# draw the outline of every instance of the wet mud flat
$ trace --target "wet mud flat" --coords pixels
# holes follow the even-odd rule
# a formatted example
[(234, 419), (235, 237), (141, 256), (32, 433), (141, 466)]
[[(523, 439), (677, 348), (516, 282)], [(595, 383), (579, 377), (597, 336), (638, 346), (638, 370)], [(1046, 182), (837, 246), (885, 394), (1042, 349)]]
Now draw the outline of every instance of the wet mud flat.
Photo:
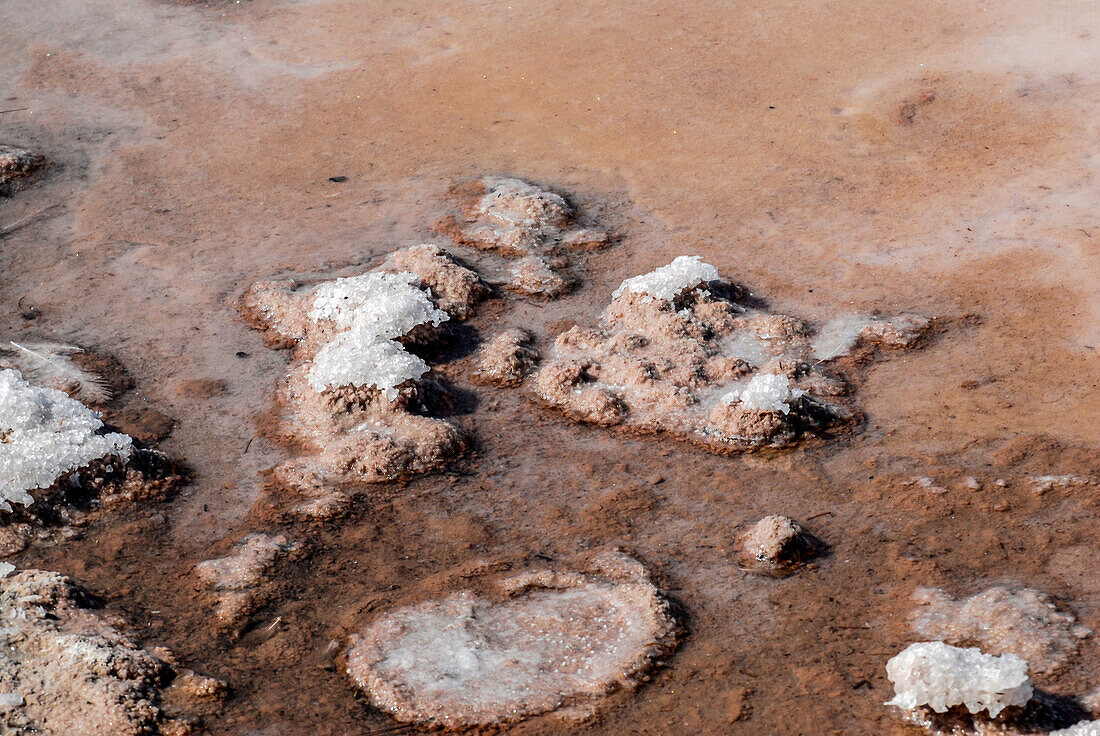
[[(58, 571), (93, 593), (133, 642), (171, 650), (174, 667), (225, 681), (229, 691), (196, 709), (210, 734), (339, 734), (417, 731), (387, 713), (418, 713), (415, 699), (371, 704), (370, 679), (349, 676), (356, 659), (348, 645), (420, 611), (440, 617), (459, 593), (490, 611), (539, 611), (544, 603), (598, 588), (609, 602), (655, 600), (654, 636), (590, 702), (579, 676), (561, 705), (530, 709), (500, 728), (510, 733), (922, 733), (884, 703), (895, 696), (885, 663), (915, 641), (1026, 649), (1036, 690), (1077, 703), (1083, 718), (1100, 681), (1095, 638), (1074, 631), (1100, 627), (1095, 534), (1100, 479), (1095, 224), (1096, 19), (1072, 4), (1042, 11), (1010, 3), (984, 18), (962, 9), (858, 5), (824, 17), (794, 7), (590, 9), (413, 6), (391, 11), (348, 3), (118, 3), (59, 4), (52, 19), (5, 3), (3, 107), (34, 110), (0, 114), (1, 141), (18, 149), (0, 204), (0, 294), (5, 342), (68, 344), (113, 357), (130, 378), (100, 407), (109, 426), (183, 464), (173, 492), (92, 509), (69, 534), (40, 535), (7, 559), (19, 568)], [(855, 356), (835, 369), (850, 386), (851, 418), (789, 445), (718, 454), (661, 429), (581, 423), (535, 391), (536, 377), (487, 383), (480, 348), (508, 327), (527, 331), (538, 371), (555, 362), (559, 334), (599, 329), (620, 283), (694, 254), (744, 289), (748, 308), (822, 327), (835, 318), (920, 314), (940, 320), (912, 349)], [(451, 249), (492, 291), (469, 315), (445, 321), (438, 340), (410, 346), (447, 397), (424, 411), (464, 436), (463, 449), (424, 475), (340, 483), (338, 512), (300, 514), (302, 497), (271, 469), (313, 451), (292, 432), (279, 387), (303, 357), (271, 348), (240, 316), (240, 299), (256, 281), (287, 279), (308, 287), (369, 272), (396, 251), (425, 242)], [(503, 174), (564, 193), (579, 215), (508, 241), (515, 253), (480, 249), (481, 232), (454, 237), (476, 182)], [(776, 514), (792, 518), (821, 544), (803, 565), (777, 575), (746, 560), (743, 541), (757, 520)], [(985, 606), (1012, 622), (1018, 610), (1044, 634), (1013, 644), (1022, 624), (986, 639), (968, 622)], [(645, 570), (643, 579), (590, 565), (621, 553)], [(531, 39), (523, 55), (503, 40), (512, 33)], [(867, 18), (892, 44), (868, 43)]]

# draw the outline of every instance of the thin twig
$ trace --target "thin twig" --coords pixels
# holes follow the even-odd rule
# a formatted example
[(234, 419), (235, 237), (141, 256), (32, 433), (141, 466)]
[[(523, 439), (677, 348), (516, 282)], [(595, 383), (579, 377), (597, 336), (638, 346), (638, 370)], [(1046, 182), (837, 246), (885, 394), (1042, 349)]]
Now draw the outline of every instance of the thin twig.
[(10, 113), (29, 110), (31, 108), (26, 107), (22, 108), (16, 108), (4, 110), (0, 110), (0, 114)]
[(4, 237), (12, 233), (49, 212), (62, 206), (58, 204), (54, 204), (41, 210), (18, 221), (9, 225), (0, 228), (0, 237)]

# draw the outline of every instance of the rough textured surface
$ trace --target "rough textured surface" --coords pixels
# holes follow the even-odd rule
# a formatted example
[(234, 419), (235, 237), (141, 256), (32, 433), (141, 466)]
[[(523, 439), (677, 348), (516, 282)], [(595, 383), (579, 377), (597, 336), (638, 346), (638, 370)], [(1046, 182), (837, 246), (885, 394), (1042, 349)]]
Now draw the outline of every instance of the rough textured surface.
[(940, 714), (957, 705), (964, 705), (972, 715), (984, 710), (994, 719), (1008, 706), (1024, 706), (1031, 698), (1033, 691), (1028, 675), (1027, 662), (1012, 654), (999, 656), (984, 654), (979, 649), (954, 647), (941, 642), (924, 642), (911, 645), (886, 663), (888, 678), (894, 683), (895, 697), (887, 703), (908, 712), (925, 705)]
[(788, 517), (779, 515), (768, 515), (755, 524), (740, 538), (740, 547), (743, 558), (750, 566), (768, 570), (781, 571), (791, 569), (806, 561), (824, 549), (824, 544), (815, 537), (807, 532), (796, 522)]
[[(0, 707), (0, 732), (17, 735), (42, 733), (52, 736), (144, 736), (192, 733), (189, 721), (172, 720), (161, 704), (163, 691), (176, 672), (168, 662), (143, 650), (112, 624), (89, 609), (89, 597), (66, 577), (51, 572), (28, 570), (0, 580), (0, 687), (8, 707)], [(191, 684), (203, 684), (203, 690), (224, 692), (224, 684), (189, 673)]]
[(195, 571), (200, 580), (210, 588), (216, 599), (215, 616), (221, 626), (237, 626), (260, 606), (272, 591), (267, 579), (268, 574), (279, 561), (300, 551), (302, 545), (282, 535), (252, 533), (243, 538), (227, 556), (205, 561), (196, 566)]
[(525, 330), (517, 328), (509, 328), (498, 333), (481, 346), (473, 378), (477, 383), (505, 386), (515, 386), (521, 383), (538, 359), (538, 351), (534, 348), (532, 335)]
[(923, 638), (940, 640), (950, 643), (975, 642), (985, 652), (996, 655), (1011, 653), (1025, 660), (1033, 673), (1048, 674), (1057, 671), (1076, 653), (1082, 640), (1092, 632), (1077, 624), (1073, 614), (1059, 609), (1053, 600), (1043, 592), (1031, 589), (1015, 590), (1003, 587), (994, 587), (958, 601), (940, 589), (920, 589), (913, 595), (918, 607), (913, 613), (912, 626)]
[(578, 226), (578, 211), (560, 194), (519, 179), (504, 177), (486, 177), (477, 182), (455, 189), (461, 215), (444, 217), (436, 225), (437, 230), (451, 237), (457, 244), (493, 252), (510, 259), (518, 259), (509, 270), (506, 287), (518, 293), (552, 298), (565, 294), (575, 285), (576, 279), (567, 273), (571, 254), (587, 252), (609, 246), (615, 239), (610, 233)]
[(455, 729), (506, 723), (567, 706), (583, 709), (617, 688), (633, 688), (655, 660), (674, 646), (677, 628), (667, 605), (639, 563), (621, 553), (605, 552), (593, 555), (586, 572), (532, 571), (499, 580), (493, 599), (465, 591), (381, 615), (350, 642), (347, 671), (371, 699), (372, 704), (401, 720)]
[[(805, 434), (821, 434), (853, 424), (859, 416), (853, 405), (836, 398), (850, 391), (850, 386), (813, 355), (814, 327), (797, 319), (759, 309), (741, 288), (719, 280), (717, 270), (695, 257), (680, 256), (669, 265), (623, 282), (605, 311), (599, 329), (572, 328), (559, 336), (538, 376), (536, 388), (539, 398), (577, 420), (606, 426), (621, 425), (640, 430), (668, 432), (720, 452), (789, 445)], [(922, 331), (928, 329), (929, 320), (913, 318)]]
[[(328, 516), (341, 510), (349, 497), (333, 485), (379, 482), (430, 471), (453, 459), (467, 444), (463, 433), (450, 422), (430, 415), (442, 389), (426, 390), (428, 365), (401, 343), (431, 341), (442, 321), (472, 314), (476, 303), (488, 293), (474, 272), (458, 264), (444, 251), (433, 246), (417, 246), (392, 253), (380, 267), (362, 275), (303, 288), (292, 282), (257, 282), (241, 298), (242, 313), (257, 328), (266, 330), (275, 345), (296, 346), (295, 360), (279, 390), (280, 402), (290, 409), (290, 432), (311, 453), (280, 464), (274, 470), (274, 478), (310, 497), (295, 510), (305, 516)], [(390, 272), (397, 267), (423, 270)]]

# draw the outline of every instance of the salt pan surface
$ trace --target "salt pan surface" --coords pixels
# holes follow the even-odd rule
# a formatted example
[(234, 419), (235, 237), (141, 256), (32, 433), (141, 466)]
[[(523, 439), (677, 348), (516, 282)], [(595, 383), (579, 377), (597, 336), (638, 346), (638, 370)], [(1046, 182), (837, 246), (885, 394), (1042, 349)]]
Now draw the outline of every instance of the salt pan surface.
[(1028, 675), (1027, 662), (1012, 654), (997, 656), (982, 653), (979, 649), (954, 647), (941, 642), (923, 642), (910, 645), (886, 664), (888, 677), (894, 683), (895, 697), (886, 703), (909, 711), (925, 704), (940, 714), (957, 705), (964, 705), (972, 715), (986, 709), (990, 717), (996, 718), (1005, 707), (1025, 705), (1034, 693)]

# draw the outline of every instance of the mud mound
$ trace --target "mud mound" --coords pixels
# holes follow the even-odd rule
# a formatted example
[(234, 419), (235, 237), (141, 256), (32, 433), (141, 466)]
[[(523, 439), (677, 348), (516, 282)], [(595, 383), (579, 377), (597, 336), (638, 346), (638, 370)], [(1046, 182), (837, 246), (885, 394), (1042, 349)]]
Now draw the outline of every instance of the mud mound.
[(538, 359), (538, 354), (533, 345), (532, 335), (525, 330), (517, 328), (509, 328), (495, 335), (480, 348), (479, 357), (473, 378), (475, 382), (488, 385), (515, 386), (521, 383)]
[(239, 625), (269, 598), (274, 589), (267, 576), (277, 563), (285, 558), (294, 556), (302, 550), (301, 544), (288, 539), (284, 536), (254, 533), (248, 535), (237, 544), (229, 555), (205, 561), (196, 566), (195, 571), (200, 580), (209, 586), (216, 599), (215, 616), (220, 626), (230, 627)]
[(720, 452), (790, 445), (805, 435), (820, 435), (855, 425), (860, 412), (845, 395), (851, 392), (850, 384), (826, 365), (857, 345), (903, 347), (914, 345), (929, 328), (929, 319), (909, 316), (897, 319), (861, 321), (857, 330), (829, 339), (830, 358), (822, 358), (814, 344), (820, 333), (802, 320), (760, 309), (741, 288), (720, 279), (717, 270), (697, 257), (681, 256), (667, 266), (624, 282), (605, 311), (599, 328), (575, 327), (559, 335), (535, 381), (538, 398), (576, 420), (606, 426), (618, 425), (647, 432), (666, 432)]
[(381, 266), (359, 276), (306, 286), (287, 281), (254, 283), (241, 299), (241, 311), (253, 326), (264, 330), (270, 344), (295, 347), (295, 361), (279, 390), (279, 402), (289, 410), (289, 434), (310, 453), (281, 464), (274, 471), (275, 479), (312, 497), (295, 510), (310, 517), (337, 514), (349, 497), (335, 485), (381, 482), (440, 468), (467, 447), (463, 433), (450, 422), (433, 416), (436, 401), (445, 399), (446, 392), (428, 380), (428, 364), (406, 349), (406, 345), (432, 342), (444, 322), (467, 318), (488, 291), (477, 275), (434, 246), (422, 245), (393, 252)]
[(826, 545), (820, 540), (806, 531), (795, 521), (785, 516), (770, 515), (760, 520), (744, 533), (739, 540), (742, 558), (748, 567), (758, 571), (776, 575), (788, 573), (825, 550)]
[(638, 562), (622, 554), (604, 552), (593, 557), (586, 572), (531, 571), (500, 580), (489, 598), (468, 590), (382, 615), (351, 640), (347, 663), (348, 672), (369, 697), (373, 705), (400, 720), (453, 729), (500, 724), (567, 707), (579, 712), (592, 708), (599, 698), (619, 688), (633, 689), (658, 657), (668, 653), (675, 644), (677, 628), (667, 605)]
[[(0, 632), (0, 687), (5, 707), (0, 708), (0, 732), (16, 734), (42, 733), (57, 736), (91, 736), (105, 733), (114, 736), (182, 735), (196, 732), (191, 718), (167, 714), (161, 700), (177, 672), (168, 662), (142, 649), (109, 622), (89, 608), (89, 596), (61, 574), (34, 570), (19, 573), (0, 581), (0, 614), (5, 626)], [(168, 695), (173, 701), (185, 703), (224, 693), (224, 684), (186, 672), (179, 672), (184, 690)]]
[(460, 214), (446, 216), (436, 223), (436, 229), (454, 240), (456, 244), (496, 253), (508, 259), (518, 259), (509, 270), (506, 288), (521, 294), (553, 298), (568, 292), (578, 281), (569, 271), (571, 254), (595, 250), (611, 245), (616, 238), (608, 232), (579, 226), (580, 212), (561, 195), (517, 178), (487, 177), (479, 181), (457, 188), (452, 192), (460, 210)]
[(1072, 613), (1062, 611), (1047, 594), (1031, 589), (1013, 590), (1002, 587), (994, 587), (958, 601), (940, 589), (920, 589), (914, 597), (919, 606), (913, 615), (913, 628), (923, 637), (942, 640), (949, 643), (976, 642), (986, 652), (997, 655), (1011, 653), (1027, 660), (1031, 673), (1049, 674), (1061, 668), (1078, 650), (1081, 640), (1092, 633), (1077, 623)]

